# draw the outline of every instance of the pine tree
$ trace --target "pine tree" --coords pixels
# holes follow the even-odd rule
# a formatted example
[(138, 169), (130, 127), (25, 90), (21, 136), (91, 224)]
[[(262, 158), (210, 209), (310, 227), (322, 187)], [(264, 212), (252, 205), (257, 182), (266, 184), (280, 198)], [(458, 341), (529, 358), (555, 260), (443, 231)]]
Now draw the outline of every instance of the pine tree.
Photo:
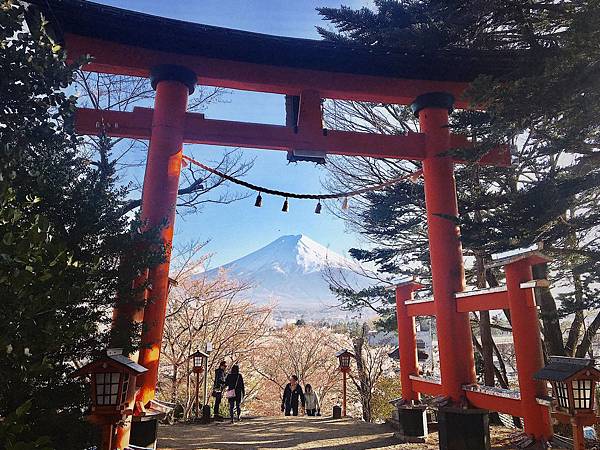
[[(564, 2), (539, 1), (523, 2), (465, 0), (452, 2), (401, 0), (375, 0), (376, 11), (327, 8), (318, 11), (336, 26), (336, 31), (318, 29), (325, 38), (384, 48), (425, 52), (494, 51), (513, 52), (520, 63), (506, 72), (503, 81), (484, 75), (475, 81), (467, 94), (472, 103), (488, 105), (486, 112), (463, 111), (453, 114), (453, 130), (476, 136), (480, 144), (475, 152), (455, 151), (473, 159), (497, 143), (515, 143), (512, 168), (494, 168), (471, 165), (457, 169), (457, 176), (463, 245), (466, 254), (485, 259), (492, 253), (541, 241), (556, 259), (551, 267), (553, 283), (574, 285), (573, 293), (563, 296), (560, 310), (547, 289), (540, 296), (545, 343), (550, 354), (585, 354), (590, 351), (590, 343), (600, 324), (600, 316), (594, 312), (593, 320), (586, 325), (583, 320), (588, 311), (599, 307), (594, 283), (600, 278), (598, 237), (600, 180), (598, 143), (600, 96), (598, 70), (600, 58), (599, 40), (600, 10), (598, 1)], [(415, 262), (421, 274), (426, 274), (428, 257), (422, 251), (418, 258), (415, 246), (426, 245), (423, 233), (423, 196), (419, 188), (399, 184), (383, 192), (370, 194), (361, 198), (355, 211), (347, 218), (376, 245), (371, 250), (353, 250), (352, 254), (360, 259), (377, 263), (382, 271), (401, 274), (413, 271)], [(384, 161), (363, 161), (362, 171), (348, 170), (348, 161), (336, 161), (332, 169), (335, 182), (342, 186), (401, 175), (414, 166)], [(373, 128), (383, 130), (392, 121), (398, 133), (404, 129), (396, 122), (407, 115), (400, 106), (384, 105), (396, 113), (384, 116), (385, 124), (373, 124)], [(567, 342), (563, 342), (558, 318), (574, 317)], [(393, 307), (389, 303), (381, 311), (393, 314)], [(495, 284), (494, 274), (487, 273), (486, 278)]]
[[(136, 224), (122, 214), (126, 192), (116, 187), (113, 168), (104, 157), (97, 161), (89, 160), (79, 147), (79, 141), (71, 127), (76, 99), (65, 94), (76, 66), (66, 65), (64, 51), (46, 33), (41, 15), (26, 10), (22, 3), (5, 0), (0, 3), (0, 65), (3, 74), (0, 80), (0, 232), (0, 313), (2, 320), (0, 335), (0, 416), (7, 419), (0, 421), (0, 448), (83, 448), (94, 443), (94, 432), (83, 416), (89, 401), (89, 391), (83, 382), (68, 377), (78, 365), (106, 349), (111, 311), (118, 290), (124, 302), (134, 295), (128, 282), (118, 279), (119, 261), (123, 252), (136, 250), (139, 257), (130, 269), (133, 273), (160, 260), (164, 252), (162, 247), (149, 252), (139, 250), (140, 239), (152, 239), (152, 233), (142, 237), (136, 230)], [(136, 341), (129, 334), (123, 342), (131, 347)], [(110, 153), (108, 142), (103, 149)]]

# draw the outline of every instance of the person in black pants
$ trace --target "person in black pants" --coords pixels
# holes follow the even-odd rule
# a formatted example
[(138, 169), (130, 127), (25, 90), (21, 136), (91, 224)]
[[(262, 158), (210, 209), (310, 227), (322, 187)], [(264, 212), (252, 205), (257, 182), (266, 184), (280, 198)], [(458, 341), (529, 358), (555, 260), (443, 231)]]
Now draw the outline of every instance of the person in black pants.
[(290, 382), (286, 386), (284, 390), (281, 407), (281, 411), (285, 413), (286, 416), (291, 416), (289, 415), (297, 416), (300, 400), (302, 405), (302, 409), (304, 410), (305, 404), (305, 399), (303, 391), (301, 387), (298, 382), (298, 378), (295, 374), (290, 377)]
[(219, 412), (220, 405), (222, 398), (222, 392), (225, 385), (225, 378), (226, 362), (222, 361), (219, 366), (215, 371), (215, 375), (213, 389), (213, 396), (215, 397), (214, 408), (214, 419), (223, 419)]
[(231, 422), (232, 424), (234, 421), (234, 406), (236, 410), (238, 422), (240, 420), (241, 410), (241, 402), (245, 394), (245, 390), (243, 378), (239, 371), (239, 365), (233, 365), (230, 372), (225, 379), (226, 390), (226, 397), (228, 397)]

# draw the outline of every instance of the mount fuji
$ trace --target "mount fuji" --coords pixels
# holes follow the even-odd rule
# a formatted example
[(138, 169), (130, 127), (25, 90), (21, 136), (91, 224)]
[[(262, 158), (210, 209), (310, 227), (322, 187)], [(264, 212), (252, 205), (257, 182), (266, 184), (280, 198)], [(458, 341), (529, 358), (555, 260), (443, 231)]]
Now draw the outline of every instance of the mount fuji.
[(304, 235), (290, 235), (281, 237), (262, 248), (232, 262), (208, 271), (204, 275), (210, 278), (215, 276), (221, 271), (225, 271), (229, 277), (248, 283), (252, 286), (248, 296), (254, 303), (261, 304), (274, 302), (277, 304), (276, 311), (281, 317), (296, 317), (300, 315), (311, 318), (343, 317), (347, 314), (338, 308), (339, 302), (329, 288), (328, 273), (336, 278), (341, 277), (354, 288), (362, 288), (370, 285), (370, 280), (360, 275), (361, 271), (359, 264), (330, 250)]

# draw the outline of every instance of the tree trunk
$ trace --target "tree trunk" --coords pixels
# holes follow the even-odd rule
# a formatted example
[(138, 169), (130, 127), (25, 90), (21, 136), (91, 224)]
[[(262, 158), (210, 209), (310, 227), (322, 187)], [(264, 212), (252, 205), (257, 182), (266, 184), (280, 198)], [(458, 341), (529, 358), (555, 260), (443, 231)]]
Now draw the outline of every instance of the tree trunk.
[(584, 358), (590, 349), (592, 344), (593, 339), (600, 328), (600, 313), (599, 311), (588, 327), (584, 334), (580, 344), (577, 347), (575, 354), (576, 357)]
[[(490, 311), (480, 311), (479, 316), (479, 328), (481, 339), (481, 350), (484, 367), (484, 384), (487, 386), (495, 386), (495, 379), (493, 355), (493, 339), (491, 331)], [(477, 287), (482, 289), (487, 286), (483, 255), (479, 254), (476, 257)]]
[(372, 419), (371, 414), (371, 392), (369, 380), (365, 370), (363, 356), (364, 342), (366, 333), (366, 329), (363, 327), (358, 337), (353, 340), (353, 344), (354, 348), (357, 366), (357, 371), (359, 378), (359, 382), (358, 389), (361, 401), (362, 411), (362, 417), (365, 422), (371, 422)]
[(583, 311), (579, 310), (575, 312), (573, 321), (570, 327), (564, 349), (566, 356), (574, 356), (577, 344), (582, 333), (585, 318), (584, 317)]
[(172, 385), (171, 401), (176, 404), (177, 398), (178, 375), (178, 366), (176, 362), (175, 364), (173, 364)]
[[(492, 288), (500, 286), (497, 278), (496, 275), (493, 270), (489, 269), (487, 269), (485, 273), (485, 277), (489, 287)], [(508, 322), (512, 325), (511, 321), (510, 310), (508, 309), (504, 309), (503, 311), (506, 318)]]
[(509, 386), (508, 381), (508, 376), (506, 371), (506, 367), (502, 356), (498, 348), (494, 342), (493, 344), (493, 348), (500, 367), (496, 374), (501, 387), (508, 389)]
[[(502, 358), (497, 348), (493, 342), (493, 347), (494, 351), (497, 355), (497, 357), (500, 363), (501, 368), (499, 368), (494, 364), (493, 368), (494, 368), (495, 377), (502, 388), (508, 389), (509, 386), (508, 383), (505, 365), (501, 358)], [(472, 339), (474, 347), (482, 354), (482, 347), (477, 338), (473, 334)]]
[(565, 351), (568, 356), (574, 356), (577, 344), (582, 334), (585, 320), (583, 311), (584, 307), (583, 302), (583, 290), (581, 282), (580, 275), (576, 273), (573, 273), (575, 304), (576, 309), (573, 321), (570, 328), (565, 346)]
[[(542, 322), (542, 330), (544, 337), (544, 342), (546, 350), (549, 355), (566, 356), (556, 303), (553, 296), (549, 288), (538, 288), (536, 291), (536, 299), (540, 307), (540, 314)], [(533, 266), (533, 274), (535, 279), (547, 279), (548, 267), (546, 263)]]

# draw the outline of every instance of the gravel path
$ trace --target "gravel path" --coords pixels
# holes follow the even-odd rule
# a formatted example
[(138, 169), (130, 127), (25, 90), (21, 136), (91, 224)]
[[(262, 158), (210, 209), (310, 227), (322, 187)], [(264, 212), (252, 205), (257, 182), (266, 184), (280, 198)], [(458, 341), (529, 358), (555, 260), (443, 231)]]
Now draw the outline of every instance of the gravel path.
[[(210, 425), (178, 424), (171, 426), (160, 426), (158, 448), (162, 450), (223, 449), (335, 449), (352, 450), (375, 449), (424, 450), (437, 449), (437, 433), (430, 434), (427, 444), (399, 444), (390, 428), (384, 425), (370, 424), (347, 418), (339, 420), (317, 417), (263, 417), (245, 419), (232, 425), (228, 422), (214, 423)], [(511, 431), (501, 428), (494, 428), (492, 434), (492, 449), (508, 449), (507, 442)]]

